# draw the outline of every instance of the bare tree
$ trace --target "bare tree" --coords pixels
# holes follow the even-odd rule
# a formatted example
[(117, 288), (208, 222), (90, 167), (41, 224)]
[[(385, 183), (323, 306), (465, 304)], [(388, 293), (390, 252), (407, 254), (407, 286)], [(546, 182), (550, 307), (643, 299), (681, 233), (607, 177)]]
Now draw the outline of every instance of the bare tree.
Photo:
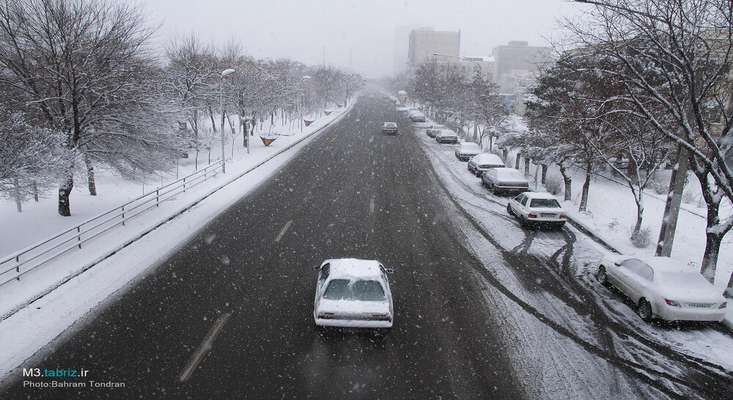
[[(733, 144), (729, 139), (733, 122), (733, 111), (729, 106), (730, 71), (731, 51), (733, 47), (733, 3), (728, 0), (700, 0), (678, 1), (656, 0), (575, 0), (593, 6), (584, 25), (570, 23), (566, 24), (580, 44), (593, 49), (624, 67), (611, 69), (597, 68), (597, 73), (624, 86), (625, 92), (613, 100), (626, 105), (618, 108), (627, 114), (648, 120), (654, 128), (688, 151), (690, 168), (700, 182), (703, 197), (707, 205), (706, 247), (701, 264), (701, 272), (711, 282), (714, 278), (721, 241), (733, 225), (733, 217), (721, 218), (719, 212), (721, 201), (725, 198), (733, 201), (733, 171), (726, 161), (726, 156)], [(649, 71), (653, 71), (656, 79), (649, 79)], [(659, 118), (674, 121), (669, 124)]]
[[(173, 144), (169, 139), (170, 129), (159, 130), (162, 117), (154, 114), (158, 107), (150, 108), (156, 88), (148, 81), (160, 78), (154, 61), (144, 47), (152, 32), (144, 26), (141, 13), (133, 7), (106, 0), (92, 1), (49, 0), (7, 0), (0, 8), (0, 90), (18, 94), (29, 117), (38, 125), (64, 134), (67, 150), (87, 156), (89, 180), (93, 184), (92, 163), (103, 163), (118, 168), (123, 174), (136, 168), (148, 171), (161, 166), (160, 160), (167, 159)], [(61, 169), (57, 212), (65, 217), (71, 214), (69, 197), (74, 184), (74, 172), (77, 156)]]

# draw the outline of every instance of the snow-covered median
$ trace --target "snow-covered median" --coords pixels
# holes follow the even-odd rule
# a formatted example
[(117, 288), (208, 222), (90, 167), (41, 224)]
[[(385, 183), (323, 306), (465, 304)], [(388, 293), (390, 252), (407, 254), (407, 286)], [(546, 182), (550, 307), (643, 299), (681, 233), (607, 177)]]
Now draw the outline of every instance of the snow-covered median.
[[(216, 216), (268, 179), (327, 126), (344, 116), (352, 107), (348, 107), (316, 121), (303, 134), (279, 138), (272, 146), (253, 151), (249, 156), (234, 160), (227, 165), (227, 174), (221, 174), (207, 183), (125, 226), (110, 232), (98, 241), (85, 247), (83, 251), (73, 252), (31, 273), (12, 285), (5, 285), (0, 292), (0, 304), (3, 310), (11, 310), (50, 287), (55, 288), (44, 296), (21, 308), (0, 323), (0, 379), (95, 308), (114, 293), (120, 294), (138, 278), (171, 255)], [(57, 282), (80, 267), (104, 255), (120, 243), (137, 238), (132, 244), (119, 250), (112, 256), (101, 260), (92, 268), (58, 286)], [(221, 186), (248, 170), (252, 170), (232, 184)], [(206, 194), (211, 194), (201, 201), (197, 201)], [(282, 153), (267, 161), (278, 152)], [(140, 237), (146, 230), (150, 232)], [(174, 214), (178, 217), (169, 220)]]

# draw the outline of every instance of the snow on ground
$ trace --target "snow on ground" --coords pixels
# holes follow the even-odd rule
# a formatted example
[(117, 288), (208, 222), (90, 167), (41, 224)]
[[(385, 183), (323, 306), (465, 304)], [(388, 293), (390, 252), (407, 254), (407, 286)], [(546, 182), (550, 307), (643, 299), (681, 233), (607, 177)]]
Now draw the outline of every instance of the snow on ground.
[[(655, 376), (663, 385), (655, 389), (637, 383), (639, 379), (629, 380), (628, 376), (640, 377), (626, 363), (630, 360), (654, 371), (675, 373), (684, 376), (692, 370), (698, 372), (697, 358), (733, 371), (733, 337), (721, 327), (706, 325), (647, 324), (639, 319), (621, 295), (597, 284), (594, 276), (599, 260), (608, 254), (606, 250), (572, 227), (565, 232), (524, 231), (505, 211), (507, 199), (492, 196), (480, 186), (480, 180), (466, 170), (466, 163), (460, 162), (453, 155), (453, 146), (439, 145), (425, 135), (424, 130), (416, 128), (416, 133), (431, 161), (440, 181), (458, 203), (489, 236), (480, 235), (471, 223), (459, 223), (469, 246), (490, 272), (487, 299), (497, 303), (497, 313), (505, 316), (507, 345), (515, 350), (517, 368), (527, 381), (535, 383), (533, 394), (540, 398), (612, 398), (659, 397), (665, 388), (675, 387), (675, 382)], [(623, 374), (610, 363), (631, 371)], [(576, 370), (566, 371), (569, 364), (578, 366)], [(590, 352), (576, 343), (592, 346)], [(513, 300), (507, 298), (507, 294), (518, 298)], [(606, 386), (597, 382), (612, 382)], [(458, 215), (456, 221), (465, 219)]]
[(0, 310), (9, 310), (43, 290), (74, 270), (109, 250), (109, 246), (114, 246), (167, 219), (171, 214), (195, 201), (199, 197), (261, 162), (276, 152), (299, 140), (307, 138), (244, 177), (216, 192), (183, 214), (154, 230), (127, 247), (74, 278), (0, 322), (0, 379), (84, 316), (97, 309), (100, 303), (115, 293), (119, 295), (137, 279), (163, 261), (191, 238), (213, 218), (265, 181), (314, 138), (319, 129), (346, 114), (351, 107), (314, 122), (302, 135), (280, 138), (269, 148), (255, 147), (250, 156), (237, 158), (229, 164), (226, 175), (220, 174), (214, 179), (140, 218), (133, 219), (127, 226), (116, 229), (84, 247), (83, 251), (72, 252), (30, 273), (20, 281), (4, 285), (0, 294)]

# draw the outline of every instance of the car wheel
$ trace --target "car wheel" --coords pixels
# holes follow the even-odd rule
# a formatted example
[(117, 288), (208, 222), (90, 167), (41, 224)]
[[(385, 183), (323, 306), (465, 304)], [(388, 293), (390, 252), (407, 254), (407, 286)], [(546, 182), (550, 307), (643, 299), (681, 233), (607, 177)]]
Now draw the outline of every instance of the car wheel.
[(596, 272), (596, 277), (599, 283), (604, 286), (608, 286), (609, 284), (607, 274), (605, 267), (601, 265), (601, 267), (600, 265), (597, 274)]
[(512, 216), (514, 216), (514, 213), (510, 205), (508, 203), (507, 206), (507, 213)]
[(637, 309), (637, 313), (642, 320), (646, 322), (650, 322), (653, 318), (653, 315), (651, 305), (647, 300), (642, 298), (639, 302)]

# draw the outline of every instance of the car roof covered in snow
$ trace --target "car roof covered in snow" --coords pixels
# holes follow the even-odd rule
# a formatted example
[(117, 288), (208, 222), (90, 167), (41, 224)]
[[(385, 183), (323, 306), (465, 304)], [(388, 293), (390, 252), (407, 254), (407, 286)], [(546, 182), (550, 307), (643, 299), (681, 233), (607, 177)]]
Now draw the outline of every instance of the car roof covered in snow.
[(525, 192), (525, 195), (533, 199), (556, 199), (556, 197), (550, 193), (546, 192)]
[(463, 142), (460, 144), (461, 150), (479, 150), (480, 152), (480, 146), (477, 144), (473, 142)]
[(342, 258), (340, 259), (333, 259), (325, 260), (323, 264), (328, 263), (330, 264), (330, 268), (329, 275), (330, 279), (382, 279), (382, 272), (379, 261), (375, 260), (368, 260), (352, 258)]
[(493, 173), (500, 179), (512, 179), (526, 181), (526, 179), (522, 173), (516, 169), (504, 167), (505, 168), (496, 168), (489, 170)]
[(491, 153), (480, 153), (471, 159), (474, 163), (479, 164), (489, 164), (504, 165), (504, 163), (498, 155)]
[(457, 134), (454, 131), (447, 129), (441, 129), (440, 136), (456, 136), (457, 138)]

